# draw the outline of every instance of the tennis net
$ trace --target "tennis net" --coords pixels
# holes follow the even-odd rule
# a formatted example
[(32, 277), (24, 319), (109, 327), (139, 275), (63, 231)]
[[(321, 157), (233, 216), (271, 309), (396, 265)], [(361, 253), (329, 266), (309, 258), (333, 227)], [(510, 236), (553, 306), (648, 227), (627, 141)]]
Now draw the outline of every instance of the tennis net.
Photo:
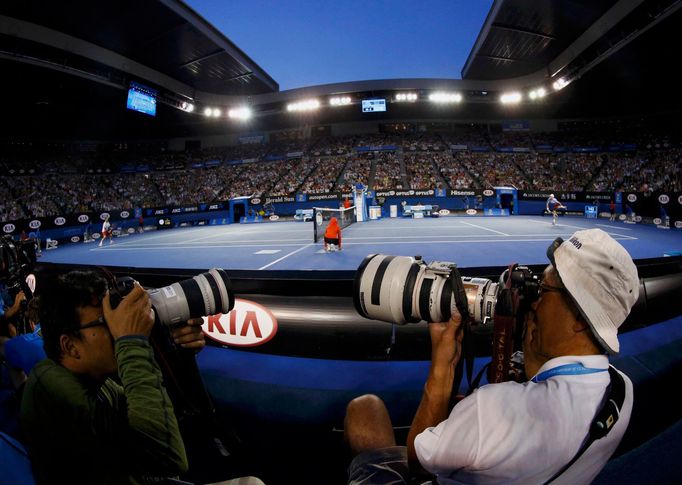
[(332, 217), (336, 217), (340, 228), (343, 229), (356, 222), (355, 211), (355, 206), (341, 209), (323, 208), (313, 208), (314, 240), (316, 242), (323, 240), (326, 229)]

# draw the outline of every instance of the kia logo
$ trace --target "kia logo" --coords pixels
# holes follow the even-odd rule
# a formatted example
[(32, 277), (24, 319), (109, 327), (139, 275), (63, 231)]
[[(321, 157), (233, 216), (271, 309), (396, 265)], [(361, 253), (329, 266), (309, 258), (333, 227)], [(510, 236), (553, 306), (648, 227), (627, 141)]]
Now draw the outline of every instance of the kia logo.
[(64, 217), (58, 217), (54, 220), (54, 224), (60, 226), (65, 224), (66, 220)]
[(72, 236), (70, 240), (71, 240), (72, 243), (76, 243), (80, 241), (80, 237), (78, 236)]
[(261, 203), (261, 200), (258, 198), (253, 198), (251, 201), (251, 203), (257, 205)]
[(669, 196), (665, 194), (661, 194), (658, 198), (658, 201), (662, 204), (667, 204), (670, 200)]
[(654, 224), (656, 225), (660, 225), (662, 223), (662, 219), (660, 218), (655, 218), (653, 221)]
[(82, 223), (88, 222), (89, 218), (89, 216), (85, 214), (83, 214), (78, 216), (78, 221)]
[(127, 211), (123, 211), (120, 213), (120, 217), (123, 218), (128, 218), (130, 215), (131, 214)]
[(624, 221), (626, 219), (626, 215), (625, 214), (621, 214), (619, 217), (619, 220)]
[(100, 219), (103, 220), (104, 220), (110, 217), (110, 214), (106, 212), (100, 214)]
[(9, 223), (4, 225), (3, 230), (5, 233), (9, 233), (13, 232), (16, 228), (14, 224)]
[(277, 221), (279, 218), (279, 216), (277, 215), (272, 215), (268, 218), (272, 221)]
[(451, 212), (447, 209), (442, 209), (437, 212), (441, 215), (449, 215), (450, 213)]
[(493, 195), (494, 193), (494, 191), (489, 189), (487, 189), (483, 191), (483, 195), (487, 197), (489, 197)]
[(128, 234), (132, 234), (136, 231), (132, 228), (128, 228), (127, 231)]
[(640, 222), (642, 221), (642, 217), (640, 216), (636, 216), (635, 218), (635, 222), (639, 223)]
[(675, 223), (675, 227), (679, 229), (682, 229), (682, 221), (676, 221)]
[(478, 212), (474, 209), (468, 209), (467, 211), (466, 209), (466, 214), (469, 215), (474, 215)]
[(34, 229), (38, 229), (41, 225), (41, 221), (37, 220), (31, 220), (29, 224), (29, 228)]
[(245, 347), (259, 346), (272, 339), (276, 334), (278, 327), (277, 321), (273, 314), (264, 306), (248, 300), (236, 299), (234, 309), (227, 314), (220, 314), (203, 317), (204, 322), (202, 328), (206, 335), (213, 340), (230, 346)]
[(635, 202), (637, 199), (637, 195), (635, 194), (628, 194), (627, 199), (630, 202)]
[(682, 204), (682, 195), (680, 195), (677, 200), (678, 200), (678, 202), (681, 206)]
[(94, 239), (96, 239), (100, 238), (100, 234), (98, 233), (94, 233), (90, 236)]

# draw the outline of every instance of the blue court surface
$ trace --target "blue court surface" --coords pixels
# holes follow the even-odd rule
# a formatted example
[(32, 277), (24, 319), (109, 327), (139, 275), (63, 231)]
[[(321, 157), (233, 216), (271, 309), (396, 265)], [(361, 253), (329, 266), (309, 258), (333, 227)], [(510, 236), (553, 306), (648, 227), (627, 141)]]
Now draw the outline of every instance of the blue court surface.
[(574, 231), (596, 227), (608, 232), (628, 250), (634, 259), (661, 257), (668, 253), (682, 250), (682, 233), (678, 230), (665, 230), (645, 225), (632, 225), (605, 220), (564, 217), (554, 227), (548, 217), (516, 216), (512, 217), (449, 217), (418, 219), (386, 219), (353, 224), (343, 231), (343, 252), (324, 253), (322, 242), (313, 243), (313, 226), (311, 222), (282, 222), (194, 227), (155, 231), (118, 238), (110, 245), (108, 240), (102, 248), (95, 243), (71, 243), (54, 250), (43, 251), (41, 261), (46, 262), (146, 268), (201, 269), (213, 267), (247, 270), (355, 270), (366, 255), (376, 253), (413, 256), (420, 255), (427, 261), (437, 260), (455, 262), (461, 267), (505, 266), (512, 262), (527, 264), (547, 263), (546, 248), (557, 237), (568, 238)]

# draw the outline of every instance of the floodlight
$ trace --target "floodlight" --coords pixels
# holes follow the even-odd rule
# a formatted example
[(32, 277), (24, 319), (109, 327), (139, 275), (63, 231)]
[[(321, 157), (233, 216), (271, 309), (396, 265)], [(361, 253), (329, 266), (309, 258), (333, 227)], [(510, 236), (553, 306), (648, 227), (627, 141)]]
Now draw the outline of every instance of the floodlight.
[(206, 107), (203, 112), (206, 117), (211, 117), (213, 114), (213, 109), (209, 107)]
[(315, 99), (308, 99), (310, 100), (305, 100), (287, 105), (287, 111), (308, 111), (317, 109), (321, 106), (319, 100)]
[(499, 98), (501, 103), (504, 104), (516, 104), (520, 102), (522, 98), (522, 96), (520, 92), (510, 92), (506, 93), (503, 93)]
[(347, 105), (351, 103), (351, 98), (347, 96), (342, 96), (344, 97), (334, 97), (330, 98), (330, 105), (333, 106), (340, 106)]
[(528, 94), (529, 99), (534, 100), (542, 98), (546, 95), (546, 91), (545, 89), (541, 87), (534, 90), (531, 90)]
[(186, 102), (183, 102), (182, 105), (182, 109), (185, 111), (189, 113), (193, 112), (195, 108), (194, 104)]
[(240, 107), (238, 108), (233, 108), (228, 111), (228, 117), (232, 119), (236, 119), (245, 120), (252, 118), (252, 110), (248, 107)]
[(418, 97), (417, 93), (412, 92), (409, 92), (405, 93), (398, 93), (395, 97), (395, 101), (398, 102), (412, 102), (417, 101)]
[(552, 84), (554, 91), (558, 91), (562, 89), (568, 85), (569, 83), (565, 78), (561, 78), (556, 81)]
[(215, 117), (217, 118), (221, 116), (221, 110), (218, 108), (214, 108), (213, 111), (213, 117)]
[(442, 103), (458, 103), (462, 101), (462, 96), (460, 93), (444, 92), (434, 92), (429, 95), (429, 100), (433, 102)]

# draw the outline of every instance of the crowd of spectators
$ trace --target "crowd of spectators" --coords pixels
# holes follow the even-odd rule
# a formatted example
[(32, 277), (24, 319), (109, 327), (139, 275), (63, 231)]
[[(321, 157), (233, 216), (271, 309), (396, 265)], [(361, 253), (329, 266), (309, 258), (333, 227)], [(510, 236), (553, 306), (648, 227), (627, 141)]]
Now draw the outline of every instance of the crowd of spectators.
[(438, 154), (434, 154), (434, 159), (440, 171), (441, 176), (443, 177), (451, 189), (460, 189), (478, 187), (469, 173), (464, 167), (458, 158), (457, 160), (449, 151)]
[(367, 157), (367, 155), (357, 155), (349, 161), (343, 173), (343, 181), (337, 185), (336, 190), (338, 192), (343, 192), (350, 191), (356, 184), (360, 183), (366, 186), (369, 184), (373, 159)]
[(426, 189), (435, 187), (441, 182), (438, 175), (438, 170), (435, 164), (434, 157), (435, 153), (429, 152), (414, 154), (412, 153), (404, 155), (404, 161), (407, 175), (411, 189)]
[(394, 152), (377, 152), (375, 156), (375, 162), (376, 166), (375, 175), (372, 184), (374, 189), (378, 190), (396, 188), (405, 188), (403, 178), (401, 174), (401, 167), (400, 160)]
[(345, 156), (333, 156), (331, 157), (314, 158), (315, 167), (308, 175), (304, 182), (299, 189), (300, 192), (331, 192), (349, 159)]
[[(586, 132), (551, 133), (489, 133), (474, 124), (454, 133), (374, 134), (319, 138), (306, 150), (302, 140), (285, 140), (274, 145), (258, 144), (180, 152), (128, 154), (119, 152), (51, 155), (42, 163), (40, 156), (24, 152), (4, 156), (0, 161), (0, 215), (4, 221), (96, 211), (167, 205), (192, 205), (240, 196), (271, 195), (291, 195), (297, 192), (346, 192), (359, 182), (379, 190), (397, 188), (430, 189), (444, 184), (454, 189), (507, 185), (522, 189), (578, 191), (637, 191), (682, 190), (682, 165), (679, 148), (666, 137), (649, 141), (639, 151), (582, 153), (535, 150), (538, 145), (563, 146), (615, 143), (622, 139), (614, 132), (610, 137), (591, 135)], [(269, 153), (303, 149), (299, 158), (266, 161)], [(521, 143), (533, 146), (522, 153), (497, 152), (493, 148)], [(453, 150), (451, 144), (485, 146), (489, 151)], [(228, 164), (236, 157), (250, 159), (252, 163)], [(356, 147), (377, 147), (376, 151), (357, 151)], [(382, 151), (378, 147), (396, 146), (395, 151)]]

